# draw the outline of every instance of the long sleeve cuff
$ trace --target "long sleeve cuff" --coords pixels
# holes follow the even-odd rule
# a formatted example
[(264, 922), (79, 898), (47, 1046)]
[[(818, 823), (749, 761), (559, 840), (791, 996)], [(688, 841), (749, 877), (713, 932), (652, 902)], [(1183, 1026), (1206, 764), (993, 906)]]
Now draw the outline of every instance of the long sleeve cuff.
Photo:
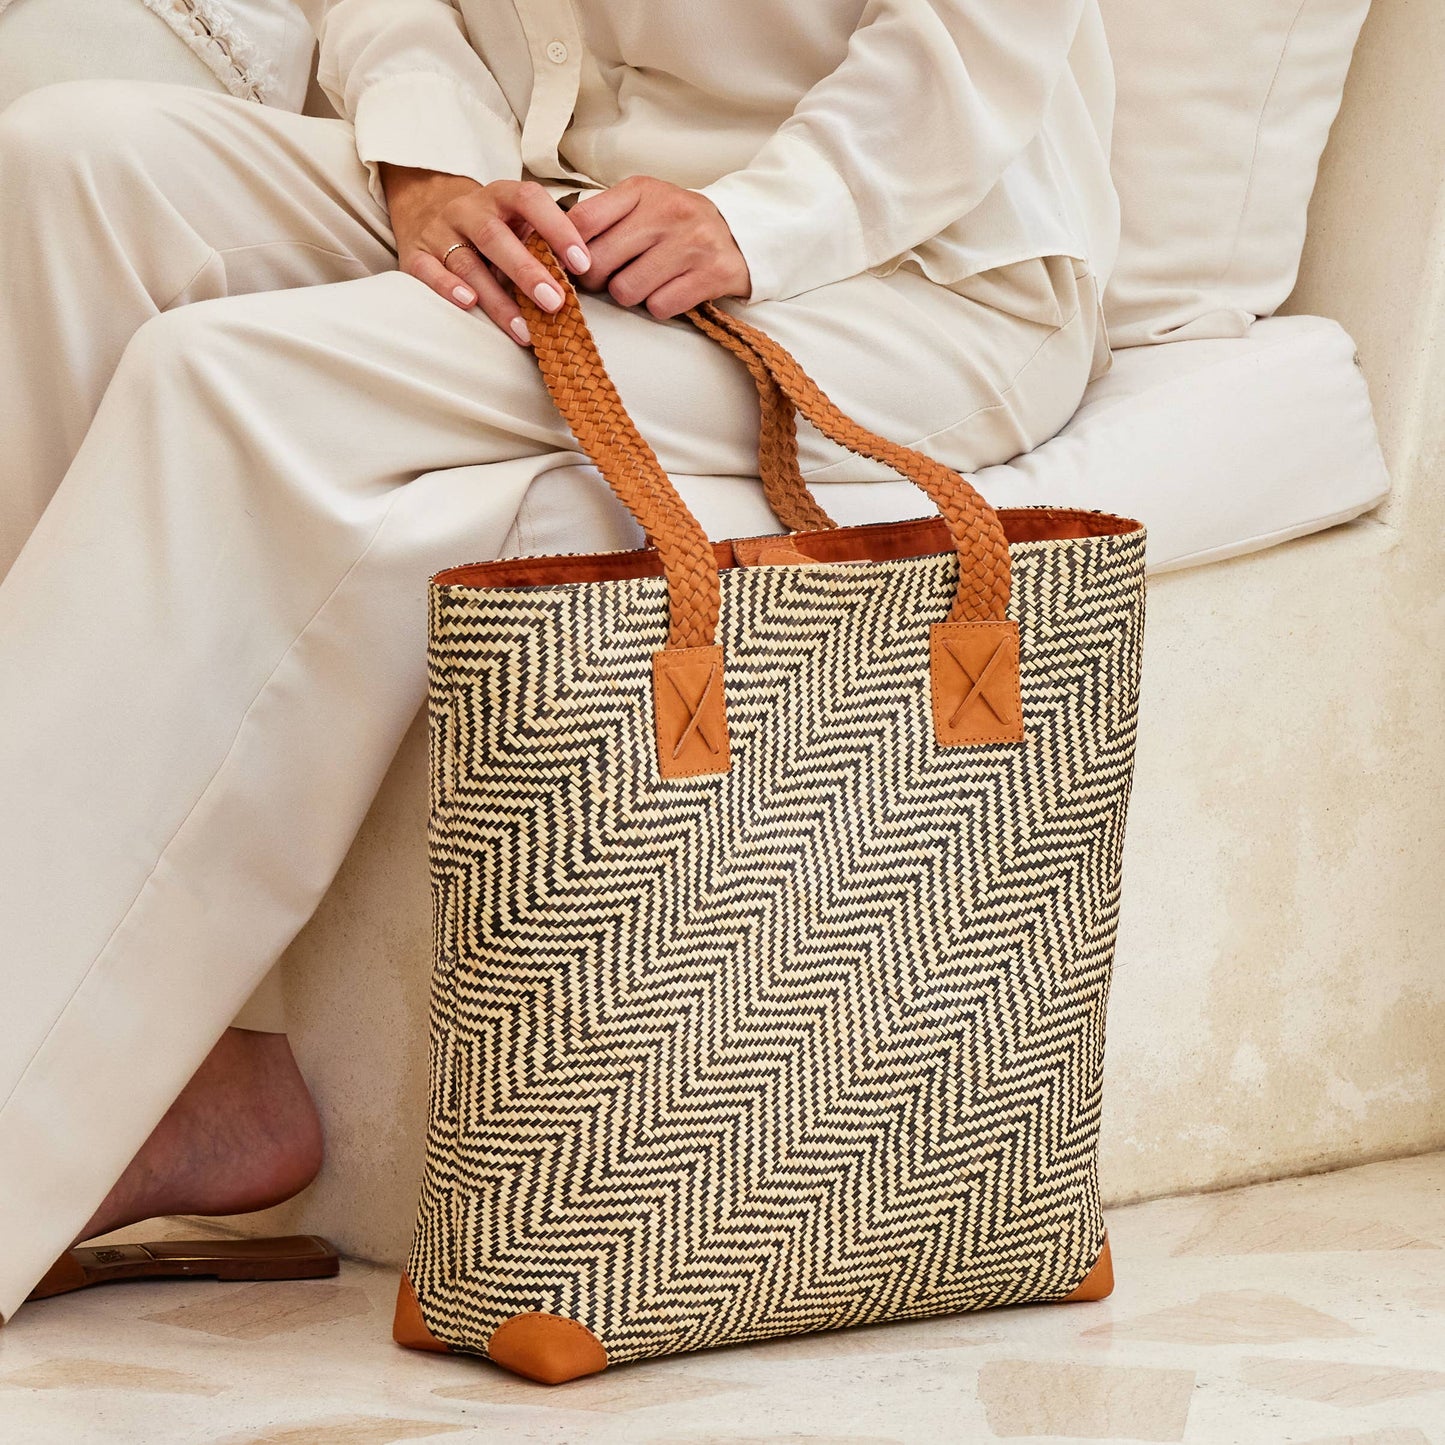
[(747, 263), (751, 279), (750, 300), (784, 299), (867, 270), (867, 250), (856, 204), (844, 179), (813, 146), (785, 128), (774, 134), (750, 164), (698, 189), (719, 209)]
[(357, 153), (368, 169), (370, 193), (384, 209), (386, 202), (378, 168), (381, 162), (466, 176), (482, 184), (501, 179), (518, 179), (521, 173), (520, 142), (514, 121), (502, 118), (449, 76), (435, 72), (410, 72), (375, 80), (358, 98), (354, 123)]

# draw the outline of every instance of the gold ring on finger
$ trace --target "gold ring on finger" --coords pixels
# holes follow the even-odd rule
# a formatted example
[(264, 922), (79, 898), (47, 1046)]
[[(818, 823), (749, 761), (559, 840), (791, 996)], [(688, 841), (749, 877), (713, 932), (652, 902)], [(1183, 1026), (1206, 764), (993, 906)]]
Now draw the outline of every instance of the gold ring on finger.
[(473, 243), (469, 241), (464, 240), (451, 244), (442, 254), (440, 258), (442, 264), (446, 265), (448, 259), (453, 252), (460, 249), (467, 249), (477, 252), (477, 249)]

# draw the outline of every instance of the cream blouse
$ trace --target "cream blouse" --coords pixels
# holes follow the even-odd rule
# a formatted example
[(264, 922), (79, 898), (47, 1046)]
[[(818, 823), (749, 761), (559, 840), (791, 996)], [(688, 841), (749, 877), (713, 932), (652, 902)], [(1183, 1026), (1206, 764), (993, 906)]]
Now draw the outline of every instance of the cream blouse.
[(657, 176), (708, 194), (727, 221), (752, 273), (752, 299), (782, 298), (868, 270), (884, 274), (906, 264), (945, 285), (1016, 260), (1056, 253), (1086, 259), (1104, 289), (1118, 246), (1118, 203), (1108, 170), (1114, 75), (1096, 0), (335, 0), (320, 26), (319, 81), (339, 112), (352, 121), (379, 200), (378, 161), (492, 180), (531, 174), (557, 195), (601, 189), (636, 173)]

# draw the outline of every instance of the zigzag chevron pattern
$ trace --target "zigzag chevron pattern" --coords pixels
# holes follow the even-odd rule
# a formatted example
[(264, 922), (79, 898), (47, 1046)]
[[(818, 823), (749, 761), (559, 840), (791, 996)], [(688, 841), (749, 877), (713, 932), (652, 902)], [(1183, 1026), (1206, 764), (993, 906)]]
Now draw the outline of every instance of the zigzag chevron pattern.
[(429, 1328), (454, 1348), (484, 1352), (493, 1329), (519, 1311), (542, 1310), (585, 1323), (615, 1362), (768, 1336), (1062, 1297), (1091, 1269), (1103, 1241), (1095, 1170), (1105, 1012), (1117, 916), (1122, 840), (1133, 762), (1144, 594), (1143, 532), (1013, 545), (1013, 615), (1021, 623), (1024, 744), (938, 749), (933, 739), (928, 690), (928, 623), (945, 615), (957, 572), (954, 558), (724, 571), (722, 624), (733, 757), (730, 774), (659, 782), (651, 726), (648, 659), (666, 636), (666, 596), (660, 578), (528, 589), (431, 588), (430, 700), (436, 961), (427, 1164), (410, 1271)]

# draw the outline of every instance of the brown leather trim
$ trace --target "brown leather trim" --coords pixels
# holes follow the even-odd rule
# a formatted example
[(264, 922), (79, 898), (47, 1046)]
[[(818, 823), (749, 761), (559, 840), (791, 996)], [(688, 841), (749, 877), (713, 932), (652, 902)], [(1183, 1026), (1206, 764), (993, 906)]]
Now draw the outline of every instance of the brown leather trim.
[(655, 731), (659, 772), (663, 778), (679, 778), (728, 772), (730, 765), (730, 745), (725, 702), (722, 646), (659, 649), (653, 656), (653, 688)]
[(393, 1337), (396, 1343), (408, 1348), (436, 1352), (450, 1352), (450, 1347), (433, 1335), (423, 1318), (419, 1302), (408, 1275), (403, 1273), (400, 1279), (393, 1326)]
[(1094, 1264), (1082, 1282), (1071, 1292), (1057, 1302), (1063, 1303), (1096, 1301), (1110, 1296), (1114, 1287), (1114, 1279), (1109, 1241), (1106, 1232), (1100, 1252)]
[(740, 567), (752, 567), (764, 565), (811, 565), (817, 560), (800, 549), (791, 535), (781, 535), (746, 539), (734, 539), (731, 544), (735, 564)]
[(511, 1317), (496, 1328), (487, 1345), (488, 1358), (504, 1368), (540, 1383), (557, 1384), (601, 1372), (608, 1364), (606, 1351), (593, 1333), (577, 1321), (547, 1313), (530, 1312)]
[[(461, 565), (435, 574), (431, 581), (437, 586), (496, 587), (512, 588), (627, 579), (664, 575), (659, 554), (650, 548), (635, 551), (519, 558)], [(942, 518), (936, 517), (787, 535), (787, 544), (802, 557), (818, 561), (883, 561), (953, 552), (953, 541)], [(1102, 513), (1069, 509), (1026, 508), (999, 510), (998, 515), (1009, 542), (1071, 539), (1126, 534), (1141, 529), (1137, 521)], [(719, 570), (739, 565), (732, 541), (713, 544)], [(764, 539), (741, 539), (758, 544)]]
[(934, 623), (930, 633), (930, 680), (935, 736), (940, 747), (1017, 742), (1023, 740), (1018, 625), (1012, 621)]

